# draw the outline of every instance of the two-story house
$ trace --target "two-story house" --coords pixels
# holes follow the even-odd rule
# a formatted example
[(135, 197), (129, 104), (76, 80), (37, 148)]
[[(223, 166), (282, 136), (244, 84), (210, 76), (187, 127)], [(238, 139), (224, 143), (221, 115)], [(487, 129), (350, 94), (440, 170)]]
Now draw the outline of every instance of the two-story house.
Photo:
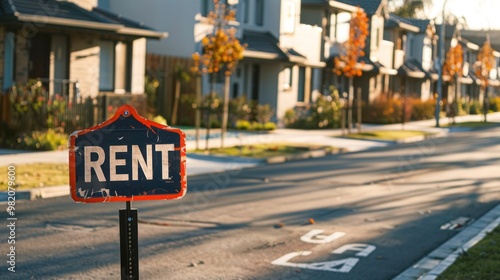
[(360, 58), (358, 66), (363, 72), (362, 77), (354, 77), (354, 88), (361, 88), (363, 100), (366, 102), (370, 102), (377, 98), (380, 94), (389, 90), (390, 76), (396, 75), (397, 71), (392, 68), (393, 43), (383, 39), (384, 27), (384, 21), (388, 18), (387, 5), (387, 0), (339, 0), (335, 1), (317, 0), (303, 0), (302, 5), (304, 10), (304, 14), (301, 19), (304, 23), (319, 25), (323, 27), (322, 50), (322, 59), (327, 63), (328, 67), (324, 69), (322, 83), (323, 92), (327, 91), (329, 85), (334, 85), (342, 92), (348, 92), (348, 80), (343, 76), (337, 76), (332, 74), (333, 62), (334, 58), (339, 55), (342, 43), (346, 42), (349, 38), (350, 21), (352, 14), (359, 7), (366, 13), (369, 19), (369, 34), (366, 41), (365, 52), (365, 56)]
[(392, 92), (425, 100), (431, 98), (431, 78), (433, 41), (434, 37), (430, 20), (408, 19), (391, 14), (385, 25), (384, 38), (395, 43), (393, 64), (393, 68), (398, 69), (398, 75), (396, 76), (392, 85)]
[[(300, 23), (301, 6), (299, 0), (284, 0), (274, 1), (252, 0), (241, 0), (236, 4), (238, 31), (237, 36), (243, 44), (247, 45), (244, 56), (231, 79), (231, 97), (244, 96), (261, 104), (269, 104), (275, 113), (276, 120), (280, 120), (288, 109), (298, 106), (307, 105), (319, 90), (319, 81), (321, 73), (321, 69), (324, 65), (320, 57), (320, 40), (322, 31), (320, 27)], [(202, 30), (204, 27), (199, 26), (194, 30)], [(203, 25), (203, 17), (198, 24)], [(203, 37), (199, 35), (198, 40)]]
[(469, 84), (466, 84), (466, 89), (467, 97), (474, 100), (479, 100), (482, 102), (484, 94), (481, 90), (481, 80), (475, 74), (474, 66), (477, 62), (477, 57), (480, 49), (489, 36), (491, 46), (494, 50), (493, 54), (495, 58), (495, 65), (490, 73), (489, 86), (489, 96), (500, 93), (500, 51), (500, 32), (491, 30), (486, 31), (480, 30), (462, 30), (461, 37), (462, 44), (465, 44), (467, 48), (464, 48), (464, 60), (466, 68), (466, 72), (471, 79)]
[[(301, 6), (299, 0), (275, 0), (271, 1), (255, 0), (221, 1), (237, 9), (236, 22), (231, 23), (238, 29), (237, 38), (247, 46), (244, 57), (231, 77), (230, 96), (234, 98), (243, 95), (262, 104), (269, 104), (275, 112), (276, 119), (281, 119), (288, 108), (307, 104), (318, 90), (321, 69), (324, 65), (320, 58), (321, 28), (300, 23)], [(101, 0), (100, 4), (104, 7), (118, 13), (130, 14), (146, 22), (152, 27), (169, 31), (169, 42), (153, 42), (148, 45), (148, 51), (170, 56), (191, 57), (192, 52), (201, 51), (201, 39), (212, 31), (211, 27), (207, 24), (206, 16), (213, 8), (213, 0), (181, 1), (164, 1), (160, 0), (150, 1), (145, 5), (139, 1), (127, 0)], [(209, 80), (206, 76), (203, 82), (202, 90), (205, 95), (210, 91)], [(222, 95), (222, 85), (223, 79), (219, 78), (215, 90)]]

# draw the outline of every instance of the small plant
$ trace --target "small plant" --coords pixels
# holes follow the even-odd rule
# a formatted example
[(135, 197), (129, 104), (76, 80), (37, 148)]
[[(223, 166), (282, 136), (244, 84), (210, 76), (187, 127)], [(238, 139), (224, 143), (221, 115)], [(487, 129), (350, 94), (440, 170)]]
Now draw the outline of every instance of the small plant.
[(154, 117), (153, 120), (155, 122), (160, 124), (167, 125), (167, 121), (166, 120), (163, 116), (159, 115), (158, 115)]
[(252, 127), (251, 123), (249, 121), (245, 120), (238, 120), (236, 123), (236, 129), (245, 130), (250, 130)]
[(276, 128), (276, 124), (272, 122), (266, 122), (263, 126), (263, 128), (261, 129), (269, 131), (271, 130), (275, 130)]
[(64, 133), (59, 129), (49, 129), (45, 131), (35, 131), (30, 135), (22, 135), (17, 138), (17, 143), (16, 147), (18, 148), (32, 150), (59, 150), (67, 148), (68, 142), (68, 135)]
[(307, 129), (330, 128), (336, 128), (340, 127), (340, 123), (342, 106), (337, 89), (333, 87), (331, 89), (331, 94), (327, 96), (319, 95), (315, 102), (311, 104), (309, 108), (296, 108), (290, 109), (285, 112), (284, 123), (286, 127), (294, 128)]

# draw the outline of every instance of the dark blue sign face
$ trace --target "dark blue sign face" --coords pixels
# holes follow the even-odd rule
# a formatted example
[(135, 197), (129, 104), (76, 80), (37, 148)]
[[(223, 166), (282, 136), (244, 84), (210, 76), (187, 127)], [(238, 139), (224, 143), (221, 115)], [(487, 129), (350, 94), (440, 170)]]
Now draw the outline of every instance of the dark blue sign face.
[(182, 131), (149, 121), (139, 116), (133, 107), (126, 105), (119, 108), (113, 118), (102, 124), (82, 131), (76, 132), (71, 135), (70, 159), (70, 175), (71, 195), (76, 202), (97, 202), (169, 199), (181, 198), (186, 192), (185, 157), (185, 137)]

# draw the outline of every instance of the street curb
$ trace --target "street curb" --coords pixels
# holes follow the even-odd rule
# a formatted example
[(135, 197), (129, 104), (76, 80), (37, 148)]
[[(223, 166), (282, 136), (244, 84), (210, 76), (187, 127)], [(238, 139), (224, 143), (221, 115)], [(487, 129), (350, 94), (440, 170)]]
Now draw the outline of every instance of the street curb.
[(500, 223), (500, 204), (499, 204), (471, 225), (453, 237), (409, 268), (397, 276), (392, 280), (434, 280), (450, 266), (455, 262), (458, 257), (482, 240), (486, 235), (488, 233), (495, 229)]

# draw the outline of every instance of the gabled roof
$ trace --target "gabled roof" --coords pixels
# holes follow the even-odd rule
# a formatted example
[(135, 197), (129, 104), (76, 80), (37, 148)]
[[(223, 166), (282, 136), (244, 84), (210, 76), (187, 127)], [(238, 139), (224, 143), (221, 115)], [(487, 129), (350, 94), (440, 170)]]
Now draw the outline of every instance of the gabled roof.
[(398, 75), (409, 76), (407, 77), (423, 79), (424, 78), (430, 78), (430, 73), (428, 73), (423, 69), (422, 65), (418, 60), (414, 59), (408, 59), (399, 67), (398, 71)]
[[(457, 25), (453, 25), (445, 24), (445, 38), (452, 38), (454, 35), (457, 29)], [(441, 26), (441, 24), (437, 24), (436, 27), (436, 31), (438, 35), (440, 34)]]
[(411, 24), (419, 28), (419, 33), (425, 33), (427, 29), (427, 28), (431, 22), (430, 20), (426, 19), (407, 19)]
[(243, 30), (243, 35), (240, 41), (243, 44), (247, 44), (247, 47), (245, 51), (245, 57), (263, 59), (276, 60), (280, 60), (294, 62), (304, 62), (308, 59), (305, 56), (298, 52), (293, 49), (289, 49), (283, 48), (279, 46), (279, 40), (275, 37), (269, 32), (263, 32), (247, 30)]
[(358, 6), (364, 10), (366, 14), (370, 16), (376, 14), (377, 11), (381, 5), (383, 0), (335, 0), (336, 2), (340, 2), (349, 5), (354, 6)]
[(385, 28), (399, 28), (407, 30), (413, 32), (418, 32), (420, 31), (419, 27), (415, 26), (410, 20), (402, 17), (400, 17), (394, 14), (390, 14), (388, 20), (385, 21)]
[(67, 28), (80, 29), (111, 32), (126, 35), (153, 38), (161, 38), (166, 37), (166, 33), (160, 33), (140, 23), (113, 13), (96, 8), (91, 11), (85, 9), (71, 2), (51, 0), (38, 1), (26, 0), (0, 0), (0, 23), (9, 24), (22, 24), (28, 22), (35, 24), (42, 24), (49, 27), (52, 26)]
[(324, 0), (302, 0), (300, 5), (307, 6), (315, 6), (331, 8), (337, 8), (335, 9), (351, 12), (355, 12), (357, 8), (358, 7), (354, 6), (338, 1)]
[(475, 44), (480, 47), (483, 45), (487, 37), (487, 34), (490, 38), (490, 42), (493, 49), (497, 51), (500, 51), (500, 30), (465, 30), (461, 31), (461, 37)]

